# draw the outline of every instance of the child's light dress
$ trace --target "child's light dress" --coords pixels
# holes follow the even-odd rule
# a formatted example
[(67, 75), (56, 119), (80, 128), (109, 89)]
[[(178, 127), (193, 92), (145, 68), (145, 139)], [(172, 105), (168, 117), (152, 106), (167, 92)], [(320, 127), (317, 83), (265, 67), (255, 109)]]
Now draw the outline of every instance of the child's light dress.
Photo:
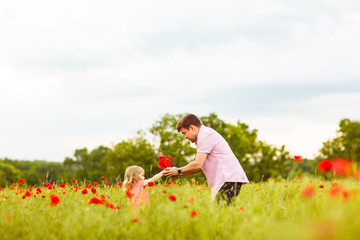
[(129, 197), (131, 207), (135, 207), (137, 209), (144, 207), (146, 205), (150, 206), (148, 195), (148, 193), (146, 189), (143, 185), (144, 180), (140, 180), (133, 184), (133, 185), (130, 191), (131, 191), (132, 195), (133, 196)]

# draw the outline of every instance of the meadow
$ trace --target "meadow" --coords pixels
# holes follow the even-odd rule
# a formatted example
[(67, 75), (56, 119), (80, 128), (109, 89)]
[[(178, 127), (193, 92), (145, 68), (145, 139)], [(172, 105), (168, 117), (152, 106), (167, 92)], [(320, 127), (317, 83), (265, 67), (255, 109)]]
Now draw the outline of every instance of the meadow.
[(99, 179), (100, 184), (96, 186), (92, 183), (45, 184), (40, 182), (37, 187), (17, 183), (0, 190), (0, 239), (46, 239), (50, 240), (55, 239), (157, 239), (360, 239), (360, 202), (357, 196), (360, 190), (359, 180), (352, 177), (340, 179), (326, 180), (319, 178), (302, 176), (290, 181), (279, 181), (271, 180), (260, 183), (251, 183), (243, 185), (240, 195), (231, 206), (225, 206), (211, 200), (209, 187), (205, 184), (198, 184), (194, 181), (190, 182), (180, 179), (169, 184), (165, 178), (155, 186), (147, 187), (151, 205), (139, 211), (129, 208), (129, 200), (119, 184), (109, 185)]

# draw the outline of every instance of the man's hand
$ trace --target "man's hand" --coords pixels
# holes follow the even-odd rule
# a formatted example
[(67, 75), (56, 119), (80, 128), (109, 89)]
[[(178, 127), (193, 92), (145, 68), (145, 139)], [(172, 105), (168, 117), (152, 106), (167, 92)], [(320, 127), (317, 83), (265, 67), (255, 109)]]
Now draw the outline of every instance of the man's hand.
[(163, 175), (167, 177), (172, 177), (179, 176), (178, 172), (178, 168), (176, 167), (168, 167), (164, 169), (164, 173)]

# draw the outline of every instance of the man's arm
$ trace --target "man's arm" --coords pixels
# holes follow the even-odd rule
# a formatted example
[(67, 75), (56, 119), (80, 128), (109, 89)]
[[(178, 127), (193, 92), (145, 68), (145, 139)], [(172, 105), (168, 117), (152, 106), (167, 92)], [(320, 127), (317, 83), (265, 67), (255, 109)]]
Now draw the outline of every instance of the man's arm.
[[(183, 167), (181, 167), (182, 174), (180, 175), (191, 175), (201, 171), (201, 169), (205, 161), (208, 154), (206, 153), (197, 153), (196, 156), (195, 160), (191, 162), (187, 165)], [(178, 167), (169, 167), (164, 170), (164, 176), (170, 177), (175, 176), (180, 176), (178, 173)]]

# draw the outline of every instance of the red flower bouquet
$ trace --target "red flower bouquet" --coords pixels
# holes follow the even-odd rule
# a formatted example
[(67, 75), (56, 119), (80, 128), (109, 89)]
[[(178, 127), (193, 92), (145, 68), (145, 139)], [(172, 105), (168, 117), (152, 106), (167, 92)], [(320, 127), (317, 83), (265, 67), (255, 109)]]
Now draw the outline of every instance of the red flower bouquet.
[(172, 162), (172, 158), (173, 159), (170, 155), (168, 158), (165, 156), (160, 156), (159, 158), (158, 167), (161, 167), (159, 168), (166, 169), (164, 168), (175, 166), (175, 163)]

